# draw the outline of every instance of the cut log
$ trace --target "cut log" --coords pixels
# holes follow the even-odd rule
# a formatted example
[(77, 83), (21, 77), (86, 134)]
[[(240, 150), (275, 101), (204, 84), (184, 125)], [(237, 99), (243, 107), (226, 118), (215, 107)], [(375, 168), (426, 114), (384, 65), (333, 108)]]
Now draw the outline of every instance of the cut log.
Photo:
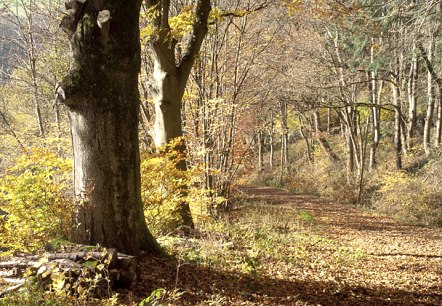
[(132, 256), (124, 255), (126, 256), (118, 256), (118, 260), (117, 264), (114, 269), (110, 269), (110, 278), (115, 287), (122, 288), (127, 288), (131, 286), (131, 285), (135, 283), (138, 277), (137, 264), (136, 258)]
[(24, 278), (2, 278), (2, 280), (8, 283), (20, 284), (24, 284), (25, 280)]
[[(0, 260), (0, 279), (7, 283), (21, 284), (24, 280), (18, 278), (23, 275), (26, 269), (30, 269), (45, 289), (51, 282), (51, 274), (56, 270), (71, 276), (74, 283), (78, 277), (84, 273), (84, 269), (88, 269), (92, 275), (98, 274), (102, 274), (103, 279), (107, 279), (113, 288), (128, 288), (137, 280), (137, 264), (136, 257), (120, 253), (113, 249), (107, 249), (102, 252), (98, 251), (81, 251), (66, 253), (47, 253), (43, 255), (35, 255), (23, 253), (18, 253), (2, 262)], [(3, 295), (17, 289), (5, 288)]]
[(0, 298), (4, 297), (6, 294), (16, 291), (22, 287), (23, 285), (23, 283), (19, 284), (17, 284), (13, 286), (7, 288), (1, 291), (0, 292)]
[(29, 267), (31, 267), (37, 264), (38, 264), (38, 262), (21, 258), (14, 258), (13, 259), (9, 259), (9, 260), (4, 262), (0, 262), (0, 268), (3, 269), (11, 269), (16, 268), (21, 269), (25, 269)]
[[(49, 253), (41, 256), (37, 255), (33, 255), (21, 253), (17, 254), (14, 258), (23, 258), (29, 260), (38, 260), (41, 258), (46, 258), (50, 261), (57, 259), (67, 259), (75, 261), (92, 259), (101, 260), (110, 256), (116, 259), (118, 252), (114, 249), (108, 249), (104, 252), (88, 251), (84, 251), (65, 253)], [(121, 254), (124, 256), (128, 256), (130, 255)]]
[(0, 278), (4, 277), (19, 276), (22, 274), (22, 270), (21, 269), (13, 268), (12, 269), (4, 270), (0, 270)]
[(76, 262), (69, 259), (56, 259), (46, 263), (46, 265), (51, 263), (54, 262), (58, 263), (59, 266), (63, 268), (74, 269), (81, 269), (82, 267), (82, 265)]

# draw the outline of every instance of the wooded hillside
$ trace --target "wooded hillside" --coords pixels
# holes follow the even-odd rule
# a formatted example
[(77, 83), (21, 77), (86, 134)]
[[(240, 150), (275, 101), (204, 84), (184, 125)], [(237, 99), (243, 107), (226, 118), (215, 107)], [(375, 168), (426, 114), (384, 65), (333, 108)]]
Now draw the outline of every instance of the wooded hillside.
[[(4, 0), (0, 7), (0, 304), (31, 304), (30, 297), (62, 303), (169, 305), (317, 305), (420, 304), (437, 305), (442, 299), (436, 276), (441, 273), (442, 179), (442, 1), (312, 0), (107, 0)], [(238, 286), (228, 286), (226, 280), (234, 280)]]

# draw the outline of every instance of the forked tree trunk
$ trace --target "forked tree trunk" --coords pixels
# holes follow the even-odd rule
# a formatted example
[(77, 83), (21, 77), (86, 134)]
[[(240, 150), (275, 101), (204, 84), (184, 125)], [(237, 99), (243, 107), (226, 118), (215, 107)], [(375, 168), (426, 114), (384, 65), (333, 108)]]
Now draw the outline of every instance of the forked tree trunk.
[[(425, 120), (423, 140), (424, 148), (427, 157), (430, 153), (430, 146), (431, 130), (433, 123), (433, 117), (435, 102), (435, 98), (433, 82), (433, 78), (431, 72), (427, 70), (427, 108)], [(433, 40), (431, 36), (428, 48), (428, 60), (431, 62), (433, 58)]]
[(355, 124), (355, 115), (353, 106), (349, 106), (344, 109), (340, 111), (339, 116), (342, 121), (344, 125), (346, 148), (347, 157), (346, 162), (346, 171), (347, 185), (352, 185), (354, 181), (354, 176), (355, 164), (358, 164), (357, 158), (358, 154), (357, 152), (357, 148), (355, 144), (355, 130), (354, 132)]
[(63, 103), (68, 106), (73, 144), (74, 174), (74, 188), (76, 203), (74, 241), (85, 244), (99, 244), (106, 247), (111, 247), (128, 254), (136, 254), (143, 250), (160, 251), (160, 247), (147, 228), (144, 218), (140, 187), (140, 163), (138, 141), (139, 98), (138, 85), (138, 75), (140, 67), (139, 21), (140, 0), (116, 0), (103, 3), (73, 2), (69, 15), (63, 18), (61, 26), (69, 35), (73, 53), (72, 66), (68, 75), (64, 78), (57, 91)]
[[(187, 81), (189, 77), (192, 67), (201, 47), (204, 38), (208, 31), (208, 19), (211, 9), (210, 0), (200, 0), (196, 1), (195, 10), (195, 19), (192, 28), (191, 38), (182, 52), (183, 56), (176, 56), (175, 50), (178, 42), (174, 37), (169, 22), (169, 13), (171, 4), (171, 0), (146, 0), (147, 9), (152, 10), (156, 15), (151, 25), (157, 30), (157, 34), (152, 37), (151, 48), (154, 58), (154, 70), (151, 91), (153, 96), (155, 107), (155, 134), (154, 141), (157, 146), (164, 146), (174, 139), (183, 136), (182, 117), (182, 100)], [(182, 219), (183, 226), (193, 227), (193, 223), (189, 206), (187, 202), (183, 201), (179, 207), (179, 213)], [(181, 144), (173, 148), (184, 154), (186, 150), (186, 146), (183, 138)], [(180, 170), (186, 171), (186, 161), (182, 160), (176, 167)], [(187, 194), (187, 188), (183, 185), (182, 192), (183, 197)]]
[(426, 65), (427, 71), (427, 85), (428, 99), (426, 120), (424, 128), (424, 146), (426, 154), (429, 155), (430, 151), (430, 141), (431, 127), (433, 123), (433, 116), (435, 105), (435, 98), (436, 96), (433, 89), (434, 89), (433, 84), (436, 84), (438, 89), (437, 98), (438, 103), (437, 108), (436, 114), (437, 118), (436, 125), (435, 142), (435, 146), (439, 145), (441, 140), (442, 128), (441, 122), (442, 116), (441, 100), (442, 98), (442, 77), (438, 75), (433, 64), (432, 60), (434, 53), (433, 47), (435, 47), (432, 38), (429, 43), (428, 53), (420, 43), (418, 47)]

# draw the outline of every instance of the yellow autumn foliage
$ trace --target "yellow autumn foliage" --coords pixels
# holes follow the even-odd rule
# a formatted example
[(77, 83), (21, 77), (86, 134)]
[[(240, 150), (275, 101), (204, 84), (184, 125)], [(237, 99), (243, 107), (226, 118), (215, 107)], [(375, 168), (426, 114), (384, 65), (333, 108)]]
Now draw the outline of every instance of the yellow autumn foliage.
[(141, 172), (141, 182), (142, 198), (146, 221), (149, 228), (155, 235), (166, 234), (174, 230), (180, 225), (180, 220), (177, 207), (184, 199), (184, 195), (180, 192), (181, 186), (190, 183), (186, 172), (178, 170), (175, 165), (179, 160), (179, 156), (172, 153), (158, 153), (152, 154), (142, 153)]
[(184, 202), (189, 204), (194, 222), (197, 226), (210, 219), (209, 207), (215, 202), (223, 200), (209, 190), (201, 187), (201, 182), (203, 175), (203, 169), (198, 167), (191, 167), (186, 171), (179, 170), (176, 166), (186, 158), (185, 154), (180, 153), (173, 149), (179, 142), (181, 138), (177, 138), (167, 145), (167, 149), (163, 150), (159, 153), (143, 153), (141, 157), (141, 190), (145, 216), (148, 227), (155, 235), (165, 235), (175, 231), (181, 225), (181, 221), (178, 211), (178, 207)]
[(378, 209), (393, 215), (401, 219), (416, 223), (427, 225), (440, 225), (442, 221), (442, 208), (440, 202), (440, 189), (435, 188), (425, 180), (428, 179), (419, 175), (415, 175), (402, 171), (393, 171), (385, 173), (381, 179), (381, 186), (377, 193), (377, 198), (374, 206)]
[(0, 184), (0, 209), (4, 212), (0, 219), (0, 245), (9, 250), (17, 250), (31, 252), (43, 246), (50, 240), (57, 237), (68, 238), (71, 230), (72, 212), (72, 199), (70, 195), (71, 183), (71, 161), (57, 157), (54, 153), (35, 148), (17, 159), (14, 166), (8, 169)]

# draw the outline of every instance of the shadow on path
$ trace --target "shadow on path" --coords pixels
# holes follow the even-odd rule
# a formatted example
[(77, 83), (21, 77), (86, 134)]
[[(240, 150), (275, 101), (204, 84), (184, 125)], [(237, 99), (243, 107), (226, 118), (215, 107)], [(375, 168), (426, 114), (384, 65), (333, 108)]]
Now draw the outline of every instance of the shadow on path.
[(144, 297), (157, 288), (165, 288), (169, 290), (179, 289), (183, 294), (178, 305), (192, 305), (205, 302), (216, 297), (221, 297), (215, 305), (238, 305), (243, 304), (248, 305), (332, 305), (442, 305), (442, 294), (418, 294), (411, 292), (383, 287), (372, 288), (356, 287), (324, 281), (323, 282), (313, 281), (309, 282), (296, 280), (292, 281), (259, 277), (252, 277), (251, 275), (218, 271), (192, 263), (180, 266), (177, 280), (177, 262), (161, 258), (148, 257), (141, 259), (139, 267), (143, 274), (136, 287), (136, 291), (140, 297)]
[[(291, 213), (304, 210), (312, 214), (318, 222), (318, 226), (313, 229), (319, 235), (335, 239), (339, 248), (362, 249), (365, 256), (352, 266), (345, 264), (327, 272), (319, 268), (311, 275), (305, 277), (303, 270), (274, 271), (270, 270), (256, 276), (246, 273), (216, 270), (212, 268), (194, 263), (178, 263), (174, 260), (147, 256), (140, 258), (139, 267), (141, 275), (134, 291), (140, 300), (159, 288), (164, 288), (171, 292), (176, 289), (182, 294), (178, 301), (172, 301), (171, 305), (342, 305), (442, 305), (442, 283), (437, 278), (442, 272), (441, 260), (442, 256), (441, 231), (407, 225), (388, 217), (376, 216), (350, 206), (336, 203), (310, 196), (293, 194), (273, 188), (242, 186), (239, 192), (245, 193), (253, 201), (248, 208), (260, 205), (270, 205)], [(263, 263), (270, 269), (276, 265)], [(282, 270), (284, 265), (279, 265)]]

